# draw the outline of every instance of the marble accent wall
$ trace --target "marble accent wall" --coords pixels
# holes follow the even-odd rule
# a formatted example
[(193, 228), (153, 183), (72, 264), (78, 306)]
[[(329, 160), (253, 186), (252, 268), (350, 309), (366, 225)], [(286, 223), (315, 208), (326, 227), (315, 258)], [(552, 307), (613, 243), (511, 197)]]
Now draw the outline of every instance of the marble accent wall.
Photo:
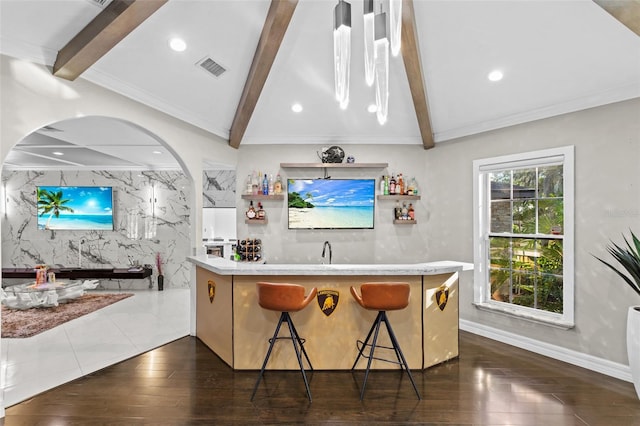
[(235, 194), (236, 188), (236, 174), (235, 170), (203, 170), (203, 208), (236, 208)]
[[(31, 267), (36, 264), (47, 264), (68, 267), (77, 267), (80, 262), (83, 267), (91, 268), (127, 267), (135, 263), (154, 265), (153, 287), (156, 288), (155, 254), (160, 253), (163, 260), (164, 287), (189, 288), (190, 264), (184, 260), (190, 253), (191, 190), (188, 178), (180, 171), (53, 171), (9, 171), (2, 172), (3, 189), (6, 203), (3, 207), (2, 224), (2, 267)], [(114, 212), (114, 230), (105, 231), (57, 230), (37, 230), (36, 188), (40, 185), (65, 186), (113, 186)], [(102, 280), (100, 288), (144, 289), (150, 286), (149, 279), (141, 280)], [(82, 249), (79, 257), (79, 246), (83, 239)]]

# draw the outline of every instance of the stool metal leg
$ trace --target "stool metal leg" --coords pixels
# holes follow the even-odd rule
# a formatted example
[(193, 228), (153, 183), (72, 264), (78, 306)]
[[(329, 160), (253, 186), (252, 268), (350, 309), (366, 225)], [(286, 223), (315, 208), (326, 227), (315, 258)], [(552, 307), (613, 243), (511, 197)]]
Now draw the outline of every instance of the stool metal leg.
[[(361, 356), (367, 357), (367, 355), (363, 355), (364, 348), (368, 345), (369, 340), (373, 333), (373, 339), (368, 357), (369, 358), (361, 391), (360, 399), (363, 400), (366, 384), (377, 343), (377, 339), (381, 323), (384, 322), (386, 326), (394, 351), (401, 369), (404, 369), (408, 375), (415, 392), (419, 400), (421, 399), (419, 392), (408, 365), (387, 317), (386, 311), (379, 311), (379, 312), (365, 340), (353, 365), (352, 370), (354, 369)], [(382, 359), (381, 360), (389, 362), (395, 362)]]
[(273, 336), (269, 341), (270, 343), (267, 353), (265, 358), (258, 378), (254, 387), (253, 392), (251, 397), (251, 401), (252, 401), (256, 393), (259, 384), (261, 380), (265, 370), (267, 363), (269, 359), (274, 345), (277, 339), (282, 322), (286, 319), (284, 311), (281, 315)]
[(290, 332), (292, 341), (296, 354), (302, 376), (304, 381), (307, 394), (310, 402), (312, 402), (312, 398), (302, 360), (300, 351), (296, 342), (300, 343), (301, 348), (308, 360), (306, 353), (298, 335), (294, 327), (291, 319), (287, 312), (286, 314), (286, 321), (289, 327)]
[(380, 327), (382, 318), (384, 313), (382, 310), (378, 315), (374, 323), (375, 327), (375, 332), (374, 334), (366, 370), (364, 379), (361, 391), (360, 400), (363, 400), (366, 384), (370, 370), (371, 364), (373, 359)]
[(378, 318), (381, 314), (379, 312), (378, 315), (376, 319), (373, 323), (362, 346), (359, 351), (359, 353), (351, 369), (351, 370), (355, 369), (356, 365), (362, 355), (363, 357), (363, 352), (369, 340), (375, 329), (378, 322)]
[(290, 320), (290, 324), (295, 334), (296, 339), (299, 344), (310, 368), (310, 370), (314, 370), (310, 360), (304, 347), (303, 340), (300, 338), (298, 333), (292, 320), (291, 322)]
[(405, 370), (408, 375), (418, 399), (421, 400), (421, 397), (418, 390), (410, 370), (405, 358), (400, 347), (393, 331), (385, 313), (384, 314), (382, 319), (385, 323), (392, 343), (392, 345), (396, 351), (396, 354), (399, 355), (402, 360), (401, 367), (403, 366)]

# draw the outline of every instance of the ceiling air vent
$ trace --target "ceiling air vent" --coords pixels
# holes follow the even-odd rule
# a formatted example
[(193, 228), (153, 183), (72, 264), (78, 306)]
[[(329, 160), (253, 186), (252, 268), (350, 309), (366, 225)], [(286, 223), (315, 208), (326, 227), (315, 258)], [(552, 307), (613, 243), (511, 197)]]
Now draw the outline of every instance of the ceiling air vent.
[(223, 66), (216, 62), (212, 59), (207, 57), (197, 63), (198, 66), (212, 74), (216, 77), (218, 77), (223, 74), (226, 70)]
[(107, 4), (111, 2), (111, 0), (86, 0), (90, 3), (99, 6), (100, 8), (104, 8), (108, 5)]

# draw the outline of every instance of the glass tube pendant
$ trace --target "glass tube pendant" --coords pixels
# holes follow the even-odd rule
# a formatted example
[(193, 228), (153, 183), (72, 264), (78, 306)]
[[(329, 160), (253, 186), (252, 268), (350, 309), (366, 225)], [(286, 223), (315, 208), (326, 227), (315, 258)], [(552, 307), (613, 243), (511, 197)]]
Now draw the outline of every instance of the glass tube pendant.
[(364, 24), (364, 54), (365, 76), (365, 81), (368, 86), (372, 86), (374, 82), (375, 72), (374, 70), (375, 66), (374, 41), (375, 36), (374, 29), (374, 9), (373, 0), (364, 0), (364, 12), (363, 16)]
[(336, 97), (342, 109), (346, 109), (349, 102), (350, 59), (351, 47), (351, 5), (343, 0), (340, 0), (334, 10), (334, 65), (335, 91)]
[(401, 46), (401, 37), (402, 15), (402, 0), (389, 0), (390, 16), (390, 44), (391, 52), (393, 56), (397, 56), (399, 54)]
[(389, 68), (389, 42), (387, 37), (386, 24), (386, 13), (380, 13), (375, 16), (375, 39), (374, 43), (375, 59), (375, 83), (376, 103), (377, 109), (376, 113), (379, 124), (384, 125), (387, 120), (389, 89), (388, 91)]

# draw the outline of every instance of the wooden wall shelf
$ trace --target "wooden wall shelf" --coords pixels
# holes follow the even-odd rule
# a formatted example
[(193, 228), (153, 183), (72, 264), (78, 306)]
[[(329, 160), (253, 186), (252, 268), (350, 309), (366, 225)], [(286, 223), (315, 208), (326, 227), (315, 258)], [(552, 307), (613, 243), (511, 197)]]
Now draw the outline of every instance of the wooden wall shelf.
[(274, 194), (270, 195), (258, 194), (254, 195), (250, 194), (242, 194), (241, 197), (242, 199), (257, 200), (284, 200), (284, 194)]
[(261, 224), (263, 225), (268, 223), (268, 219), (250, 219), (246, 218), (245, 221), (246, 224)]
[(377, 195), (377, 199), (382, 200), (403, 200), (401, 201), (408, 200), (419, 200), (421, 199), (420, 195)]
[(415, 220), (402, 220), (394, 219), (393, 224), (402, 225), (410, 225), (415, 224), (418, 222)]
[(281, 163), (280, 166), (282, 168), (387, 168), (389, 163)]

